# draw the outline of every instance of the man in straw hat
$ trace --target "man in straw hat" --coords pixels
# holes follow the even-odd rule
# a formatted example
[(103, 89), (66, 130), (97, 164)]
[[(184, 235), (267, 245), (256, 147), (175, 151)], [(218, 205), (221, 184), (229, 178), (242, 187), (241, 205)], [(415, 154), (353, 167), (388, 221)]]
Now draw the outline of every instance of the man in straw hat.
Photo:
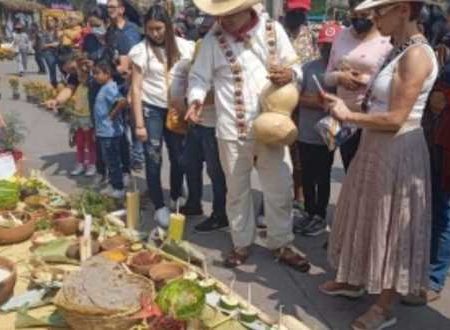
[(228, 191), (227, 196), (227, 212), (229, 219), (234, 248), (225, 260), (225, 267), (237, 267), (246, 261), (255, 238), (256, 230), (255, 217), (251, 192), (251, 172), (254, 165), (258, 171), (263, 192), (268, 230), (267, 237), (268, 247), (273, 250), (278, 260), (300, 271), (307, 271), (310, 265), (291, 245), (294, 238), (292, 229), (293, 225), (291, 217), (292, 201), (292, 171), (286, 148), (280, 147), (270, 147), (254, 141), (252, 133), (252, 125), (259, 113), (259, 96), (266, 85), (270, 83), (282, 86), (302, 76), (299, 64), (291, 65), (296, 59), (295, 52), (283, 28), (278, 24), (257, 13), (252, 7), (260, 1), (256, 0), (193, 0), (197, 7), (204, 12), (216, 17), (216, 24), (206, 36), (190, 75), (189, 82), (188, 100), (190, 105), (186, 118), (194, 122), (201, 121), (202, 104), (208, 91), (214, 86), (217, 117), (216, 134), (218, 138), (220, 158), (225, 174)]

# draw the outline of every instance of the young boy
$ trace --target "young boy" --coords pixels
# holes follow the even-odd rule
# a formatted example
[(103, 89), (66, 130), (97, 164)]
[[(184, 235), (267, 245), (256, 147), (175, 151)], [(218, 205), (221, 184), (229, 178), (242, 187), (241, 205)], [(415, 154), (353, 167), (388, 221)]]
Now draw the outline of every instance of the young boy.
[(308, 62), (302, 66), (304, 80), (302, 81), (299, 114), (299, 148), (302, 171), (303, 190), (305, 201), (305, 209), (307, 216), (294, 226), (294, 231), (309, 236), (314, 236), (322, 234), (326, 229), (326, 213), (330, 195), (330, 178), (334, 155), (334, 151), (329, 151), (321, 136), (316, 130), (315, 125), (328, 114), (324, 109), (321, 100), (318, 87), (313, 78), (315, 74), (322, 85), (333, 41), (340, 30), (340, 26), (333, 22), (325, 22), (320, 31), (318, 41), (321, 58)]
[(99, 61), (94, 66), (93, 74), (96, 81), (101, 87), (95, 99), (94, 112), (95, 128), (96, 140), (100, 147), (103, 160), (104, 160), (109, 176), (110, 187), (101, 192), (107, 195), (119, 199), (125, 196), (122, 168), (121, 149), (122, 137), (124, 133), (124, 129), (123, 116), (119, 113), (128, 106), (126, 100), (120, 93), (118, 86), (112, 79), (113, 70), (111, 64), (106, 61)]

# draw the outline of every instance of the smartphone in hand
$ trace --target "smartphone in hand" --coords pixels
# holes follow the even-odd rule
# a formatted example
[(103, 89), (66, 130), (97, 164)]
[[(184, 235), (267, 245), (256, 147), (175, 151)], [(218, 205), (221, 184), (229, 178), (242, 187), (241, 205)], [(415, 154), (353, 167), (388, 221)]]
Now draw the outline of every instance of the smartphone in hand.
[(314, 73), (312, 76), (312, 77), (316, 86), (318, 89), (321, 96), (324, 96), (326, 93), (317, 77)]

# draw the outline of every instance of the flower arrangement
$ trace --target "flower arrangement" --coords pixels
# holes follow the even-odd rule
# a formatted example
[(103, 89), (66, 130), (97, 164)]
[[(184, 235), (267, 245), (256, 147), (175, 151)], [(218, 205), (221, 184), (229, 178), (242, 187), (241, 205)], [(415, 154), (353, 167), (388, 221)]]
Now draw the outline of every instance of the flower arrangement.
[(0, 130), (0, 152), (4, 151), (12, 152), (13, 156), (16, 161), (20, 160), (22, 157), (22, 152), (18, 148), (25, 140), (27, 130), (22, 121), (17, 113), (7, 113), (3, 115), (6, 126)]
[(11, 88), (13, 95), (13, 99), (17, 100), (18, 99), (20, 98), (19, 85), (19, 79), (15, 77), (10, 77), (9, 80), (9, 84)]

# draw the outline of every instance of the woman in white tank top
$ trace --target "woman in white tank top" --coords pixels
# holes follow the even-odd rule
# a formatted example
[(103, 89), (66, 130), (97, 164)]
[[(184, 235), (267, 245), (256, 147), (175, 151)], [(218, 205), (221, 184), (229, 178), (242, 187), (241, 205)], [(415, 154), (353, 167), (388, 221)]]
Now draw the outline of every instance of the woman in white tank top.
[(349, 122), (363, 128), (361, 143), (343, 184), (329, 241), (329, 261), (337, 270), (336, 279), (319, 287), (326, 294), (359, 297), (366, 293), (380, 295), (375, 303), (367, 312), (352, 323), (352, 329), (382, 329), (395, 325), (396, 319), (392, 314), (392, 307), (398, 295), (418, 294), (420, 290), (428, 285), (428, 275), (431, 215), (431, 186), (429, 156), (420, 122), (423, 109), (438, 73), (437, 62), (433, 51), (419, 31), (417, 21), (422, 6), (422, 2), (405, 2), (401, 0), (365, 0), (356, 10), (371, 10), (377, 27), (383, 35), (392, 37), (394, 48), (372, 83), (366, 96), (364, 112), (351, 112), (342, 100), (333, 95), (325, 95), (325, 100), (329, 105), (332, 115), (340, 121)]

